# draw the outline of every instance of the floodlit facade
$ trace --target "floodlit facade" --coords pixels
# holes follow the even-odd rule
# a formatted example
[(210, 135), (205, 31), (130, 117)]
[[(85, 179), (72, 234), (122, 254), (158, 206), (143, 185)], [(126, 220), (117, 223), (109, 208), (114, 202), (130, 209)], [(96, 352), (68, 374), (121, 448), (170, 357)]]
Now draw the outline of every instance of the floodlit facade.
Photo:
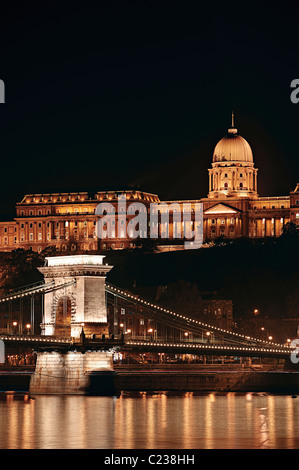
[[(213, 153), (211, 167), (208, 171), (209, 179), (209, 192), (207, 197), (195, 200), (173, 201), (161, 201), (157, 195), (135, 189), (117, 191), (73, 192), (42, 194), (27, 194), (16, 206), (16, 216), (13, 221), (0, 222), (0, 251), (10, 251), (17, 248), (31, 249), (39, 252), (49, 246), (55, 246), (58, 251), (105, 251), (109, 249), (135, 248), (137, 239), (131, 236), (130, 221), (138, 214), (127, 209), (137, 202), (147, 216), (146, 223), (139, 232), (143, 239), (150, 238), (150, 233), (170, 246), (175, 240), (174, 249), (186, 235), (186, 229), (192, 230), (194, 226), (196, 208), (200, 202), (203, 206), (203, 241), (206, 242), (221, 237), (232, 239), (243, 237), (259, 238), (266, 237), (279, 237), (288, 221), (299, 225), (299, 184), (286, 196), (259, 197), (258, 192), (258, 180), (251, 147), (234, 126), (234, 119), (232, 115), (232, 123), (226, 134), (216, 145)], [(98, 238), (96, 228), (99, 217), (96, 212), (99, 203), (108, 205), (102, 215), (111, 213), (110, 235)], [(151, 204), (159, 205), (159, 217), (155, 227), (151, 226)], [(189, 222), (184, 222), (184, 213), (186, 206), (188, 211)], [(167, 218), (163, 217), (163, 211), (172, 205)], [(119, 210), (119, 199), (121, 195), (125, 201)]]

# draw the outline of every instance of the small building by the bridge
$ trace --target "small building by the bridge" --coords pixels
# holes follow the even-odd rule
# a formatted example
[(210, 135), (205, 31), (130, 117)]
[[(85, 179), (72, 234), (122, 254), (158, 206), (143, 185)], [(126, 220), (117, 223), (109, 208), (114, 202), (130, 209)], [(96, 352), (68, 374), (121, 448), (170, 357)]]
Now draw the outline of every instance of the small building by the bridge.
[(203, 306), (203, 317), (208, 323), (210, 322), (216, 326), (228, 330), (232, 330), (234, 325), (233, 316), (233, 301), (229, 299), (220, 298), (213, 294), (202, 294)]
[[(165, 338), (177, 340), (184, 339), (191, 339), (193, 336), (186, 331), (178, 330), (175, 325), (166, 324), (156, 319), (154, 315), (152, 317), (149, 311), (145, 312), (144, 309), (137, 305), (131, 304), (127, 301), (120, 299), (114, 300), (110, 299), (110, 303), (108, 303), (108, 318), (110, 334), (119, 335), (123, 334), (129, 337), (143, 339), (157, 339)], [(176, 306), (165, 303), (161, 303), (163, 298), (161, 295), (161, 286), (153, 287), (143, 287), (139, 293), (141, 298), (155, 298), (155, 304), (170, 308), (178, 313), (183, 313), (187, 316), (191, 317), (223, 329), (232, 330), (234, 325), (233, 312), (233, 300), (221, 298), (214, 293), (197, 294), (193, 300), (193, 309), (188, 308), (191, 307), (186, 304), (184, 312), (180, 310), (183, 304), (182, 302), (177, 303)]]

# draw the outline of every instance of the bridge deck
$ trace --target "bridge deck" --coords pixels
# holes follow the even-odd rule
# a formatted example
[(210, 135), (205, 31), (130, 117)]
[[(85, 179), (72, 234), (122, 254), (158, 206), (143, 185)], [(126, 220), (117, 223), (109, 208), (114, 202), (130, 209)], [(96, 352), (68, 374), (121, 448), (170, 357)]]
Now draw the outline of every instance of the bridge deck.
[(292, 349), (288, 347), (274, 348), (251, 346), (233, 346), (235, 345), (228, 346), (215, 343), (215, 344), (183, 342), (145, 341), (138, 341), (130, 340), (125, 342), (124, 347), (125, 350), (139, 351), (142, 352), (146, 351), (151, 352), (162, 352), (182, 354), (207, 355), (250, 357), (286, 358), (290, 356)]
[(31, 348), (34, 350), (68, 350), (72, 349), (91, 350), (100, 350), (115, 349), (115, 351), (148, 352), (164, 352), (178, 354), (211, 355), (253, 357), (262, 357), (285, 358), (289, 357), (294, 348), (286, 347), (267, 347), (235, 345), (228, 345), (216, 343), (193, 343), (188, 341), (184, 342), (150, 341), (114, 339), (94, 339), (96, 340), (86, 339), (83, 341), (77, 338), (62, 338), (46, 336), (5, 335), (1, 334), (0, 339), (6, 344), (14, 347)]

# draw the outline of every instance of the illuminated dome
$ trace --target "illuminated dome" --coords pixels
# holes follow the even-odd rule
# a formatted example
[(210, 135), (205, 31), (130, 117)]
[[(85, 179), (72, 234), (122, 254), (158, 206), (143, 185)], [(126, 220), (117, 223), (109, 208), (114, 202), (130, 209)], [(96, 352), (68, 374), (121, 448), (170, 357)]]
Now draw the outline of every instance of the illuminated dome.
[(244, 138), (237, 134), (237, 129), (233, 125), (232, 121), (232, 127), (228, 129), (227, 135), (220, 140), (215, 147), (213, 155), (213, 163), (222, 162), (238, 162), (253, 163), (253, 154), (251, 148), (249, 144)]
[(212, 167), (208, 170), (209, 174), (209, 191), (208, 198), (239, 197), (257, 197), (257, 170), (254, 166), (252, 150), (248, 142), (242, 137), (238, 135), (237, 130), (234, 125), (234, 113), (232, 113), (232, 121), (231, 126), (228, 130), (227, 135), (218, 142), (214, 149)]

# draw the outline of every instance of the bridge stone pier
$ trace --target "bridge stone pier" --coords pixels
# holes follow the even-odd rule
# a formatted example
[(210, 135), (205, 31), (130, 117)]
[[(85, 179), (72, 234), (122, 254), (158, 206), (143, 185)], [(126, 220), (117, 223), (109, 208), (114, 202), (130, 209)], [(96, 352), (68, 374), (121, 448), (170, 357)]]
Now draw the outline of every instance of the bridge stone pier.
[[(115, 394), (115, 376), (113, 368), (113, 350), (104, 345), (94, 348), (83, 347), (83, 343), (78, 339), (82, 337), (83, 329), (86, 338), (91, 335), (102, 338), (102, 335), (108, 335), (108, 328), (105, 295), (105, 277), (112, 267), (103, 263), (104, 256), (98, 255), (76, 255), (72, 256), (46, 257), (45, 266), (38, 269), (44, 276), (46, 281), (54, 281), (54, 289), (50, 292), (46, 292), (44, 300), (44, 317), (41, 325), (42, 335), (72, 337), (74, 342), (71, 348), (66, 350), (45, 351), (37, 351), (37, 357), (36, 368), (30, 383), (30, 394), (84, 394), (88, 393), (103, 394)], [(60, 284), (67, 284), (67, 287), (58, 288)]]

